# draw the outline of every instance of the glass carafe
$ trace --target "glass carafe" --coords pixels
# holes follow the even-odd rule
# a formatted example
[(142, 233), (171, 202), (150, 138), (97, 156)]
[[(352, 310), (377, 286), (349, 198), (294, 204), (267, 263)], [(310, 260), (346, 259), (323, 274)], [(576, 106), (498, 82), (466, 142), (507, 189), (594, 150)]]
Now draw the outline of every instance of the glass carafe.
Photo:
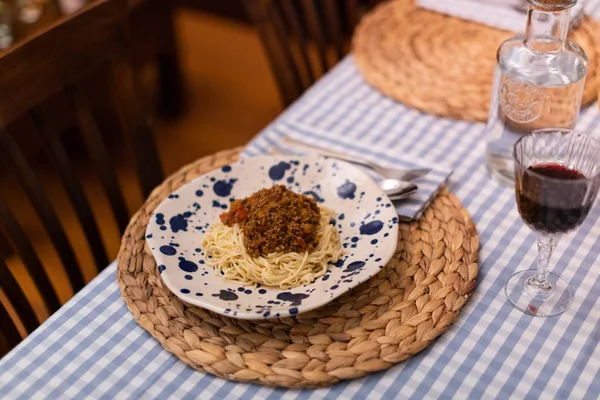
[(528, 0), (529, 4), (526, 33), (504, 41), (497, 51), (497, 63), (490, 111), (487, 127), (486, 161), (488, 170), (497, 181), (513, 185), (514, 175), (512, 148), (518, 138), (534, 130), (546, 128), (573, 128), (578, 118), (587, 67), (587, 58), (584, 51), (575, 43), (567, 39), (570, 22), (570, 10), (577, 0)]

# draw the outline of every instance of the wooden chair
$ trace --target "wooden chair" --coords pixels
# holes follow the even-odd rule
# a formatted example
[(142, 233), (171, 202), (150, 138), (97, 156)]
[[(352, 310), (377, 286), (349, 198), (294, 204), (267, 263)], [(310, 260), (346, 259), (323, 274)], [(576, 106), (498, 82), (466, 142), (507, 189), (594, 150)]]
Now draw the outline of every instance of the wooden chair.
[[(135, 67), (139, 68), (149, 65), (155, 65), (157, 70), (158, 111), (166, 117), (177, 117), (185, 110), (185, 97), (182, 73), (175, 34), (174, 17), (175, 7), (172, 0), (127, 0), (129, 15), (128, 19), (131, 38), (132, 59)], [(43, 11), (37, 21), (30, 23), (26, 23), (13, 16), (13, 35), (17, 41), (30, 37), (67, 13), (75, 11), (69, 8), (65, 9), (58, 0), (43, 0)]]
[(173, 0), (128, 0), (130, 14), (129, 19), (132, 47), (132, 58), (136, 66), (140, 67), (149, 63), (156, 63), (158, 75), (158, 108), (160, 113), (167, 117), (179, 117), (186, 109), (186, 95), (184, 87), (184, 81), (175, 31), (174, 14), (176, 8)]
[[(112, 104), (118, 121), (121, 140), (130, 147), (142, 194), (146, 195), (164, 178), (153, 136), (136, 94), (136, 84), (129, 61), (129, 40), (126, 25), (127, 10), (124, 0), (96, 0), (78, 12), (64, 18), (36, 36), (15, 46), (0, 56), (0, 158), (16, 179), (49, 238), (75, 293), (82, 288), (85, 282), (77, 257), (58, 216), (47, 195), (30, 160), (25, 157), (11, 128), (16, 120), (25, 118), (29, 120), (57, 174), (84, 234), (98, 271), (105, 267), (115, 254), (107, 255), (95, 215), (84, 191), (84, 185), (60, 136), (52, 124), (48, 109), (44, 102), (59, 95), (66, 98), (75, 117), (82, 140), (89, 158), (101, 182), (120, 232), (127, 226), (129, 216), (111, 156), (88, 101), (88, 95), (83, 82), (91, 76), (105, 78), (113, 100)], [(4, 200), (0, 200), (0, 242), (8, 243), (20, 260), (34, 283), (50, 314), (61, 306), (59, 297), (30, 238), (14, 213)], [(0, 261), (0, 290), (18, 316), (21, 328), (30, 333), (40, 323), (25, 293), (1, 256)], [(0, 305), (0, 333), (9, 346), (13, 346), (21, 339), (13, 319), (7, 317), (7, 304)]]
[(356, 25), (364, 11), (378, 2), (377, 0), (343, 0), (243, 0), (248, 14), (258, 31), (272, 70), (275, 76), (285, 107), (292, 102), (319, 77), (339, 61), (349, 51), (349, 40)]

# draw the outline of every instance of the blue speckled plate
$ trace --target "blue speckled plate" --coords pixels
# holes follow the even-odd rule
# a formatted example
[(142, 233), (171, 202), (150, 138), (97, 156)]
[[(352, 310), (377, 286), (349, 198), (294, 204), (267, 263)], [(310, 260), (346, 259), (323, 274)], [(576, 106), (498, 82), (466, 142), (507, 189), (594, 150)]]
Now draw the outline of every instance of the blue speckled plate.
[[(398, 220), (394, 207), (378, 186), (364, 173), (350, 164), (326, 158), (316, 157), (265, 156), (246, 159), (206, 174), (185, 185), (172, 194), (157, 207), (147, 227), (146, 237), (166, 286), (182, 300), (224, 315), (245, 319), (259, 319), (291, 316), (320, 307), (373, 276), (391, 259), (397, 246)], [(309, 285), (285, 290), (274, 287), (245, 287), (225, 281), (213, 268), (204, 264), (204, 256), (201, 246), (202, 238), (207, 229), (229, 205), (234, 199), (246, 197), (263, 188), (271, 187), (276, 184), (284, 184), (295, 192), (313, 195), (319, 203), (334, 210), (337, 214), (336, 220), (345, 254), (335, 265), (331, 264), (327, 273)]]

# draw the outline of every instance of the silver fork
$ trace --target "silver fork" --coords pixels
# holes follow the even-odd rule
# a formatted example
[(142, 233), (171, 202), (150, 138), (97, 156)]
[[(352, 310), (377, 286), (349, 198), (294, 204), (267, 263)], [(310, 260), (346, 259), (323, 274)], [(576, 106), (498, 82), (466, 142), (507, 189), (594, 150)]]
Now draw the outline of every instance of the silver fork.
[[(387, 178), (377, 183), (382, 190), (388, 197), (391, 201), (401, 200), (409, 197), (418, 191), (418, 186), (412, 182), (391, 178)], [(289, 155), (289, 152), (280, 148), (272, 147), (269, 152), (274, 155), (284, 154)]]
[(411, 181), (422, 177), (428, 174), (432, 170), (428, 168), (414, 169), (406, 169), (390, 168), (384, 167), (363, 159), (348, 156), (329, 150), (314, 146), (308, 145), (287, 137), (282, 140), (288, 143), (295, 147), (303, 147), (305, 150), (310, 151), (317, 152), (328, 157), (364, 166), (371, 169), (379, 175), (384, 178), (401, 180), (402, 181)]

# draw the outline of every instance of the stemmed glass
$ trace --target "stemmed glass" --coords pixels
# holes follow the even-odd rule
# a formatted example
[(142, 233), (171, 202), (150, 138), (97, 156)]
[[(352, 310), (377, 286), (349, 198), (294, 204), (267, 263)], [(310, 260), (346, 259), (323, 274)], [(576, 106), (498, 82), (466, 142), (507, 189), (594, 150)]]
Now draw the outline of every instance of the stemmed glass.
[(528, 314), (538, 316), (550, 316), (562, 313), (571, 305), (573, 293), (564, 280), (557, 275), (548, 271), (548, 265), (553, 251), (561, 236), (579, 227), (585, 219), (594, 203), (600, 187), (600, 143), (588, 136), (568, 129), (544, 129), (535, 131), (522, 137), (515, 143), (514, 150), (515, 187), (518, 210), (525, 224), (538, 234), (538, 255), (537, 268), (518, 272), (511, 276), (505, 287), (506, 296), (516, 308)]

